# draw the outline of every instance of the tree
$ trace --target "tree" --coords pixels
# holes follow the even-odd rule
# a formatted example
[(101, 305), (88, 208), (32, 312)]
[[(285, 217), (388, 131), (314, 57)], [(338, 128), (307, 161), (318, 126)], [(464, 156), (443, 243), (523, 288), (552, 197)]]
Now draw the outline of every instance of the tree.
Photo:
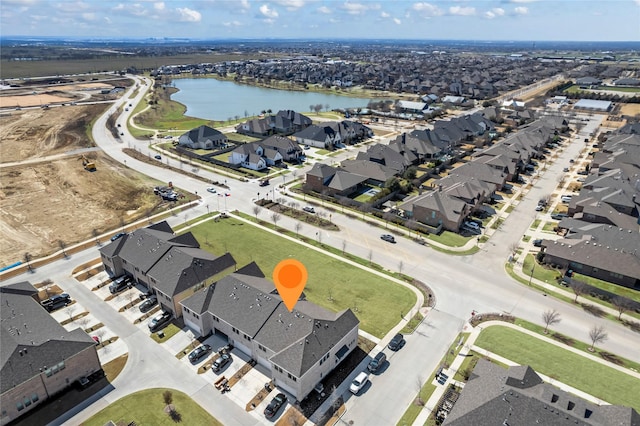
[(400, 180), (396, 177), (392, 177), (388, 179), (387, 180), (384, 185), (385, 188), (389, 189), (391, 192), (399, 190), (401, 186), (400, 184)]
[(383, 218), (385, 221), (385, 229), (387, 229), (387, 225), (389, 221), (393, 221), (394, 220), (396, 215), (390, 212), (387, 212), (383, 214)]
[(588, 350), (592, 352), (595, 351), (595, 344), (604, 342), (607, 339), (608, 335), (605, 330), (603, 326), (594, 325), (589, 332), (589, 336), (592, 342), (591, 346)]
[(302, 227), (302, 224), (300, 222), (296, 222), (294, 226), (294, 228), (296, 232), (296, 236), (298, 236), (300, 231)]
[(402, 274), (403, 269), (404, 265), (403, 261), (401, 260), (400, 259), (398, 266), (399, 273)]
[(61, 250), (64, 257), (67, 258), (67, 255), (65, 250), (66, 248), (66, 244), (64, 241), (60, 240), (58, 240), (57, 243)]
[(618, 320), (621, 320), (621, 317), (623, 313), (632, 309), (632, 308), (631, 304), (629, 300), (623, 297), (619, 296), (613, 298), (612, 303), (619, 313)]
[(271, 218), (274, 224), (274, 228), (277, 228), (277, 223), (279, 220), (281, 216), (279, 213), (275, 212), (273, 212), (271, 216)]
[(96, 242), (96, 245), (100, 245), (100, 242), (98, 238), (99, 233), (98, 230), (94, 228), (92, 231), (92, 234)]
[(346, 250), (347, 242), (347, 241), (343, 239), (342, 242), (342, 254), (344, 255)]
[(73, 318), (73, 315), (77, 308), (78, 307), (74, 305), (70, 305), (65, 308), (65, 312), (68, 316), (70, 322)]
[(416, 237), (417, 235), (418, 224), (417, 221), (413, 219), (410, 219), (405, 222), (405, 227), (409, 229), (410, 230), (416, 231)]
[(553, 309), (543, 312), (542, 317), (546, 325), (544, 331), (545, 334), (549, 333), (548, 332), (548, 327), (551, 325), (559, 323), (561, 321), (560, 317), (560, 313), (555, 310), (556, 309)]
[(513, 243), (509, 245), (509, 249), (513, 257), (514, 256), (516, 255), (519, 248), (519, 244), (516, 242)]
[(417, 174), (417, 168), (414, 166), (409, 166), (411, 167), (407, 168), (403, 175), (403, 178), (407, 180), (411, 180), (416, 178)]
[(162, 393), (163, 400), (166, 406), (172, 404), (173, 400), (172, 392), (168, 390)]
[(28, 252), (24, 254), (24, 259), (25, 263), (27, 263), (28, 270), (32, 272), (33, 270), (31, 265), (30, 262), (32, 258), (32, 255)]
[(584, 283), (576, 281), (571, 283), (571, 288), (575, 295), (574, 303), (577, 303), (577, 300), (579, 296), (583, 294), (587, 291), (587, 287)]
[(261, 207), (256, 205), (254, 206), (253, 206), (252, 210), (256, 218), (256, 221), (258, 218), (258, 214), (260, 213), (261, 209)]
[(362, 219), (364, 220), (365, 216), (365, 214), (370, 212), (372, 209), (371, 205), (367, 204), (368, 203), (363, 203), (359, 208), (360, 211), (362, 211), (363, 215)]
[(371, 250), (369, 250), (368, 257), (369, 263), (372, 264), (373, 251)]
[(93, 332), (96, 336), (97, 337), (101, 347), (103, 347), (104, 346), (103, 341), (103, 339), (102, 339), (106, 332), (106, 331), (103, 326)]

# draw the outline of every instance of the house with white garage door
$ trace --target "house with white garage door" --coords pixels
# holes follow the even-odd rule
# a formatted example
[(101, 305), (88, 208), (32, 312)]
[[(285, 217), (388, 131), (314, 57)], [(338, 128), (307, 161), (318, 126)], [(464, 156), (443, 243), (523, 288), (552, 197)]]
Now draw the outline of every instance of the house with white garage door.
[(213, 333), (225, 335), (234, 346), (268, 369), (277, 386), (295, 396), (300, 401), (311, 392), (315, 386), (345, 359), (357, 346), (359, 321), (350, 309), (335, 313), (305, 300), (304, 293), (291, 312), (286, 308), (273, 283), (267, 280), (254, 263), (234, 273), (225, 276), (213, 285), (181, 301), (184, 323), (197, 334), (206, 335)]

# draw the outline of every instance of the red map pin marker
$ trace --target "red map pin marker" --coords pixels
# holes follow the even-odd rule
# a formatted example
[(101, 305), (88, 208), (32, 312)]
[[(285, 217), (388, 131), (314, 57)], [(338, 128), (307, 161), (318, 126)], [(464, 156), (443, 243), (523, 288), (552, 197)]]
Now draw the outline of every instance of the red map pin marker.
[(286, 259), (278, 263), (274, 269), (273, 276), (276, 288), (286, 307), (291, 312), (303, 291), (307, 281), (308, 275), (306, 268), (300, 261), (293, 259)]

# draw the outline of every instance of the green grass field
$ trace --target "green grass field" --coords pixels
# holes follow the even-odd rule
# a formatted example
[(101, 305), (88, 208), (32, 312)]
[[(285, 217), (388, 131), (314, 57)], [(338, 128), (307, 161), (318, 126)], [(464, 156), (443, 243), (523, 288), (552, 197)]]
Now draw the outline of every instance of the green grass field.
[[(410, 290), (386, 279), (340, 261), (294, 242), (279, 237), (238, 220), (229, 218), (216, 222), (209, 222), (191, 229), (202, 248), (215, 254), (221, 254), (228, 251), (233, 255), (239, 268), (255, 260), (270, 281), (273, 270), (277, 263), (286, 258), (294, 257), (304, 263), (309, 273), (309, 278), (304, 291), (309, 300), (332, 311), (338, 311), (348, 308), (352, 309), (361, 322), (359, 328), (378, 337), (383, 337), (400, 319), (400, 315), (408, 312), (416, 302), (416, 295)], [(264, 213), (262, 219), (268, 219)]]
[(128, 424), (133, 421), (138, 425), (173, 425), (180, 423), (187, 425), (204, 425), (221, 426), (223, 425), (185, 394), (176, 390), (171, 390), (173, 398), (173, 404), (180, 417), (179, 423), (171, 418), (164, 410), (165, 406), (162, 394), (168, 389), (153, 388), (134, 393), (120, 399), (99, 412), (81, 425), (88, 426), (102, 426), (112, 421), (116, 424)]
[[(515, 330), (506, 327), (492, 326), (482, 331), (475, 344), (521, 365), (528, 365), (538, 372), (603, 400), (612, 404), (619, 404), (640, 409), (640, 387), (636, 378), (609, 367), (590, 360), (582, 356), (551, 344), (547, 343)], [(585, 328), (585, 337), (589, 329)]]

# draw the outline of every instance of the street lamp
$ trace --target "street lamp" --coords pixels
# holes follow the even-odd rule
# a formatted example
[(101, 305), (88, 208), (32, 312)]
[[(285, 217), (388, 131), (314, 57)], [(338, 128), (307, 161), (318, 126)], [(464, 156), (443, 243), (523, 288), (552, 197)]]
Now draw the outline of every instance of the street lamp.
[(534, 262), (531, 269), (530, 277), (529, 282), (529, 286), (531, 286), (532, 279), (535, 267), (535, 260)]

